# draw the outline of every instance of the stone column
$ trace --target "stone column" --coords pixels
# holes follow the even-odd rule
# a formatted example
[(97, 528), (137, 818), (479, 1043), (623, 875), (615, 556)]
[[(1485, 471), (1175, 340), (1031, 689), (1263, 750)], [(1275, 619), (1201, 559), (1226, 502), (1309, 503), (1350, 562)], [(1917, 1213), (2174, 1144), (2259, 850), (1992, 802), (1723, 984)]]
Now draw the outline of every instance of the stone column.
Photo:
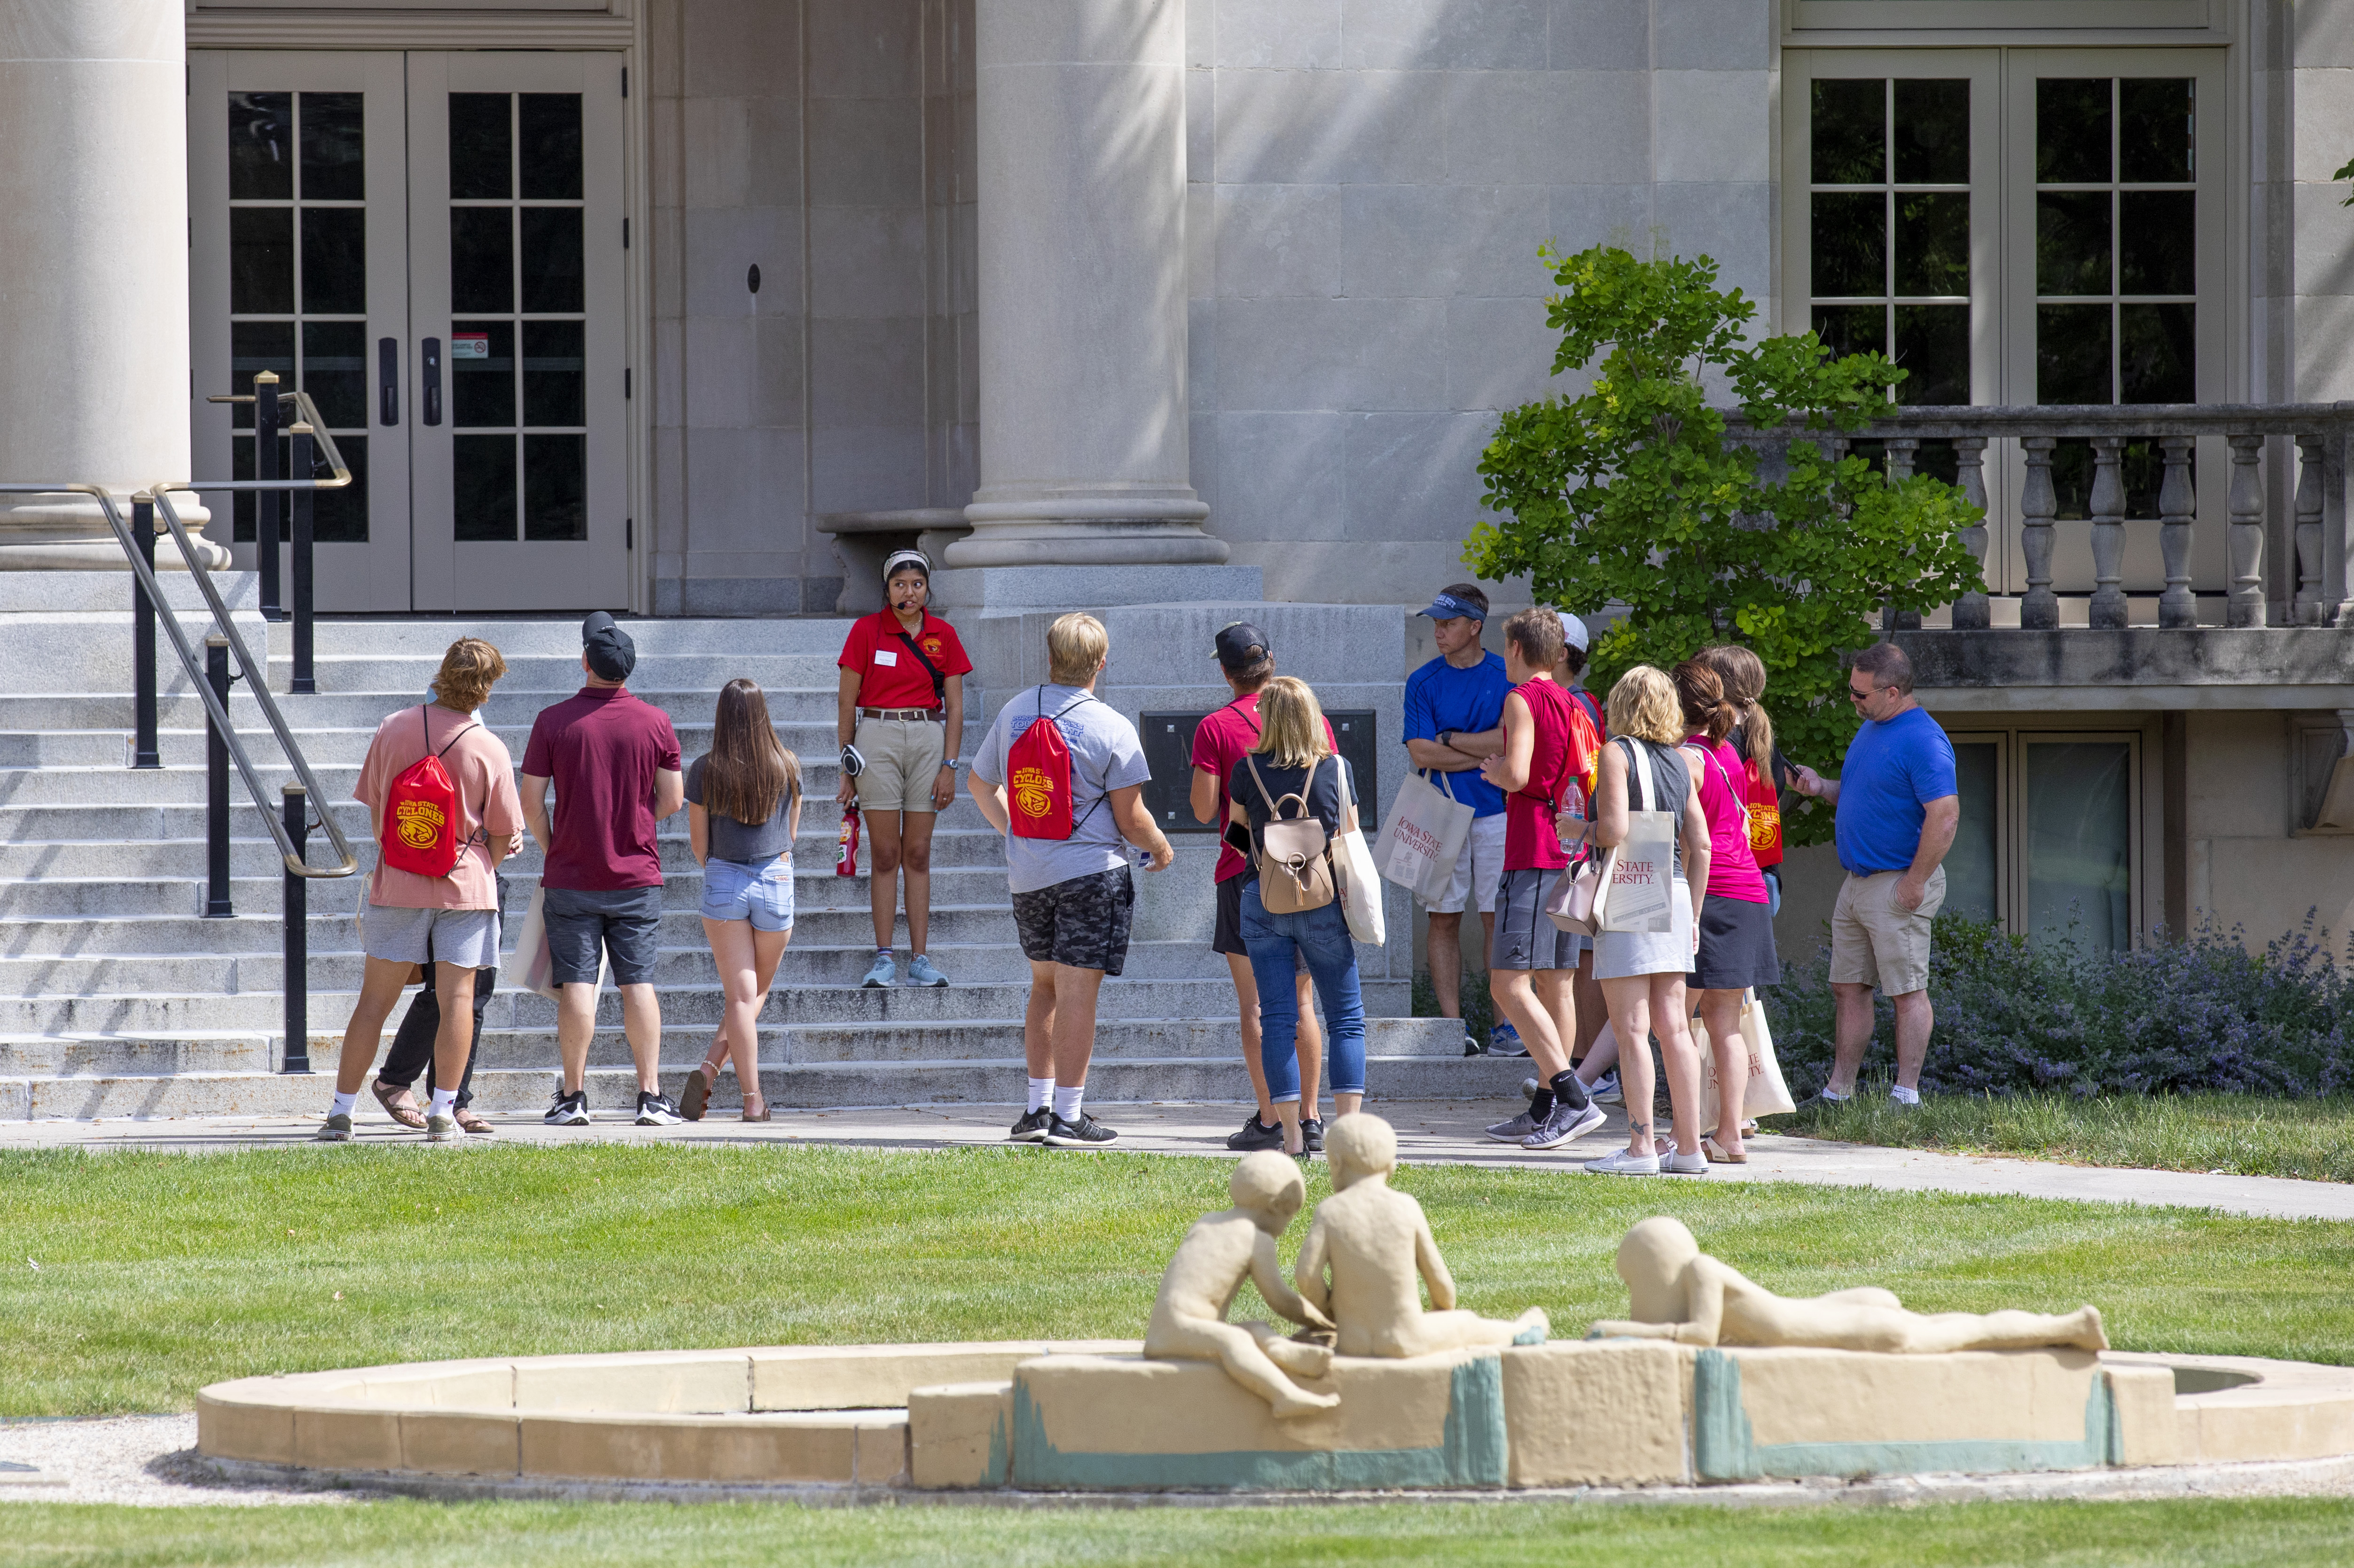
[(978, 0), (976, 24), (981, 484), (967, 514), (974, 532), (949, 547), (945, 564), (958, 567), (1171, 566), (1224, 563), (1227, 546), (1201, 530), (1208, 510), (1189, 483), (1182, 0)]
[[(157, 481), (190, 477), (191, 446), (186, 52), (183, 0), (9, 0), (0, 6), (0, 481), (80, 481), (103, 484), (122, 499)], [(0, 568), (128, 568), (96, 505), (86, 499), (0, 496)], [(174, 502), (195, 528), (206, 515), (193, 495)], [(227, 566), (228, 551), (210, 546), (211, 565)], [(182, 565), (167, 544), (158, 565)]]

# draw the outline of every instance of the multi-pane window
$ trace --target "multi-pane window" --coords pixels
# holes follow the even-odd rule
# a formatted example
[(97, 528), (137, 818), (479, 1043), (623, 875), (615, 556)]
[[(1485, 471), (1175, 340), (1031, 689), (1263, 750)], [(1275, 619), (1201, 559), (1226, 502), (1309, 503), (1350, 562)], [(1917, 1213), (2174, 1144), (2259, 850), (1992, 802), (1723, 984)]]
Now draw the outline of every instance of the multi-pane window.
[(449, 96), (451, 338), (448, 356), (451, 390), (453, 524), (460, 542), (576, 541), (588, 537), (581, 99), (578, 93), (452, 93)]
[[(228, 94), (230, 348), (235, 387), (249, 392), (255, 373), (268, 369), (281, 376), (281, 389), (309, 392), (355, 476), (351, 487), (317, 493), (313, 512), (315, 537), (323, 542), (364, 542), (367, 539), (366, 228), (362, 94), (355, 92), (243, 91)], [(231, 476), (249, 480), (255, 471), (252, 406), (235, 405)], [(249, 543), (256, 535), (254, 496), (245, 492), (234, 498), (234, 538)], [(288, 457), (282, 440), (280, 473)]]
[(2047, 939), (2063, 937), (2090, 950), (2119, 950), (2133, 945), (2137, 736), (2016, 731), (1954, 734), (1960, 818), (1955, 842), (1944, 863), (1947, 880), (1945, 909)]
[(1810, 93), (1810, 323), (1834, 353), (1882, 352), (1909, 373), (1895, 395), (1908, 404), (1961, 404), (1970, 402), (1971, 194), (1970, 80), (1890, 79), (1815, 79)]

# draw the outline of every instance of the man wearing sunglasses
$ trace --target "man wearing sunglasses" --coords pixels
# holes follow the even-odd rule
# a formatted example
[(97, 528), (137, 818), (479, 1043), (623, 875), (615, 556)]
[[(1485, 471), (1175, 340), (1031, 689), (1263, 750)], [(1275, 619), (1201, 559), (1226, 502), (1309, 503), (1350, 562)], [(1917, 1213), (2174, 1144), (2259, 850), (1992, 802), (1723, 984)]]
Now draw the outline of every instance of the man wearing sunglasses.
[(1959, 824), (1955, 753), (1943, 729), (1913, 698), (1914, 674), (1908, 655), (1893, 642), (1868, 646), (1852, 657), (1848, 694), (1863, 722), (1847, 751), (1840, 779), (1824, 780), (1810, 768), (1796, 768), (1797, 790), (1834, 803), (1837, 853), (1847, 875), (1834, 907), (1829, 979), (1836, 1001), (1835, 1063), (1821, 1097), (1835, 1103), (1850, 1097), (1872, 1033), (1874, 987), (1889, 995), (1894, 1009), (1897, 1073), (1891, 1097), (1899, 1104), (1918, 1104), (1918, 1083), (1935, 1020), (1927, 988), (1932, 921), (1946, 895), (1942, 864)]

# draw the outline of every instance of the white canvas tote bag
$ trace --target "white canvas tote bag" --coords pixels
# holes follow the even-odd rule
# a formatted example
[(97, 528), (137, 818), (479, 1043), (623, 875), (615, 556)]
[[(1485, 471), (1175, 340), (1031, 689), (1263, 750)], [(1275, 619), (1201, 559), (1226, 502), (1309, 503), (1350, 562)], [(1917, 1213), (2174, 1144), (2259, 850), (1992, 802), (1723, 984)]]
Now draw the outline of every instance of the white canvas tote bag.
[(1380, 875), (1408, 889), (1426, 906), (1446, 897), (1457, 863), (1474, 820), (1474, 809), (1429, 782), (1426, 775), (1417, 773), (1406, 775), (1370, 854)]
[[(1334, 842), (1332, 859), (1339, 895), (1350, 932), (1356, 940), (1377, 946), (1385, 944), (1385, 916), (1383, 906), (1384, 887), (1360, 825), (1338, 835)], [(1344, 762), (1339, 764), (1343, 821), (1355, 804), (1349, 770)]]
[[(1779, 1067), (1765, 1011), (1753, 990), (1744, 995), (1738, 1022), (1748, 1060), (1749, 1074), (1744, 1093), (1742, 1117), (1748, 1119), (1794, 1111), (1796, 1107)], [(1722, 1095), (1708, 1033), (1697, 1015), (1691, 1022), (1691, 1034), (1700, 1054), (1704, 1069), (1699, 1116), (1703, 1129), (1719, 1126)]]
[(1671, 901), (1674, 895), (1675, 820), (1673, 807), (1654, 800), (1652, 750), (1647, 744), (1629, 736), (1617, 736), (1612, 743), (1626, 747), (1629, 758), (1628, 834), (1616, 848), (1601, 923), (1602, 930), (1624, 933), (1667, 933), (1673, 929)]

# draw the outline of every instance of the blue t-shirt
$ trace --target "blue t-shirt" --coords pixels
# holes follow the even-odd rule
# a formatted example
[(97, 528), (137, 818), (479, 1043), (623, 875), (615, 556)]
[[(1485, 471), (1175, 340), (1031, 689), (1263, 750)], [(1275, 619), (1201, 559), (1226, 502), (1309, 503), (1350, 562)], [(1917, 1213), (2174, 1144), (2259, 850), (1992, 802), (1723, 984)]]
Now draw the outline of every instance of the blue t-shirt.
[(1887, 721), (1863, 723), (1847, 751), (1840, 780), (1835, 825), (1838, 857), (1845, 871), (1859, 875), (1909, 869), (1918, 851), (1927, 802), (1957, 794), (1955, 753), (1944, 730), (1925, 710), (1914, 707)]
[[(1404, 730), (1405, 739), (1436, 740), (1441, 730), (1478, 732), (1494, 728), (1500, 723), (1504, 702), (1512, 688), (1502, 658), (1490, 652), (1476, 666), (1454, 667), (1443, 656), (1435, 658), (1410, 674), (1405, 685)], [(1459, 802), (1473, 805), (1476, 818), (1500, 815), (1505, 808), (1503, 792), (1472, 769), (1454, 773), (1430, 772), (1429, 780)]]

